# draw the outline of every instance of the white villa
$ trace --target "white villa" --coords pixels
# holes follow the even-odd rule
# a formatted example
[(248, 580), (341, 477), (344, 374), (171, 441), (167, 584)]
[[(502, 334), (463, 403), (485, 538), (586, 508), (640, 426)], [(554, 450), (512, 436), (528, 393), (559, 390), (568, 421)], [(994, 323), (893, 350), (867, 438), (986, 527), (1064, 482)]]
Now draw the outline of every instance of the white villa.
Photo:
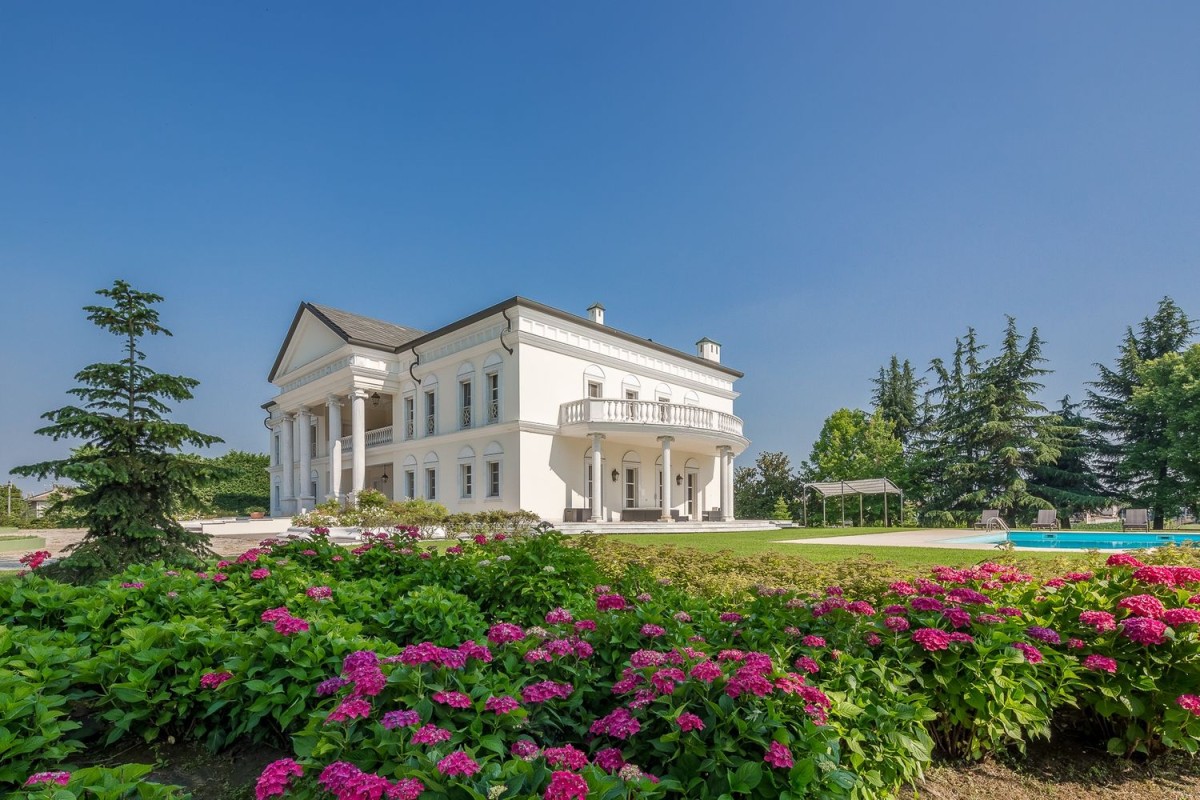
[(264, 406), (270, 431), (272, 515), (291, 515), (328, 498), (345, 498), (370, 487), (394, 499), (423, 498), (440, 502), (452, 512), (527, 509), (552, 522), (732, 521), (733, 458), (748, 446), (741, 419), (733, 415), (734, 381), (743, 374), (720, 363), (720, 345), (704, 337), (695, 356), (605, 325), (603, 305), (592, 305), (587, 319), (517, 296), (429, 333), (306, 302), (301, 303), (269, 375), (279, 394)]

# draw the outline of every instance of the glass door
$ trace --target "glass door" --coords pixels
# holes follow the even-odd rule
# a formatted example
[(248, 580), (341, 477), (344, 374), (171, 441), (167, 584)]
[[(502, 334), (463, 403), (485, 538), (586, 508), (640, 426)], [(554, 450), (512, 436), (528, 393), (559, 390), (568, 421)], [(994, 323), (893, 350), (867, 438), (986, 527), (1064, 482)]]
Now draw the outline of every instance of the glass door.
[(627, 467), (625, 470), (625, 508), (638, 508), (638, 468)]

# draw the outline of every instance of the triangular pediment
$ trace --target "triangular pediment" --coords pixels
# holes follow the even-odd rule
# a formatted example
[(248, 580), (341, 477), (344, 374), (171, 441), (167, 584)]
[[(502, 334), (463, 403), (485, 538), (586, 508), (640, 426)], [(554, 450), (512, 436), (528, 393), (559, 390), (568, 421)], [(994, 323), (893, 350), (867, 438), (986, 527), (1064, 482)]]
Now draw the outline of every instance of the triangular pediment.
[(302, 305), (284, 342), (269, 379), (273, 381), (279, 376), (285, 375), (305, 365), (313, 362), (345, 346), (347, 342), (325, 322), (304, 305)]

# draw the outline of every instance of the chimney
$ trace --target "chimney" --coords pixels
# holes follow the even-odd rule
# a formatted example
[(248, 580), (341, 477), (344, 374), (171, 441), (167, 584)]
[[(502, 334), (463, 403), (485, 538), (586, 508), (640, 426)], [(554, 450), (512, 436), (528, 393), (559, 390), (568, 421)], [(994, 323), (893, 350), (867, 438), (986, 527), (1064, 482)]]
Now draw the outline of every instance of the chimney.
[(718, 363), (720, 363), (720, 350), (722, 345), (705, 337), (697, 342), (697, 354), (700, 358)]
[(605, 310), (604, 306), (599, 303), (595, 303), (587, 309), (591, 321), (602, 326), (604, 323), (604, 314)]

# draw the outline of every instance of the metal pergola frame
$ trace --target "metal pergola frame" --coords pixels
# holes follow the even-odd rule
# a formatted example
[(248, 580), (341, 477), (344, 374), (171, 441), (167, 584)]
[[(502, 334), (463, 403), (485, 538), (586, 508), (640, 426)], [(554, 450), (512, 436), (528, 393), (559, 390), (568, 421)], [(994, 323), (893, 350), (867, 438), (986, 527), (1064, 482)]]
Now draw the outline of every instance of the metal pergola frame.
[(859, 499), (859, 527), (863, 526), (863, 496), (883, 494), (884, 499), (884, 526), (888, 527), (888, 494), (898, 494), (900, 499), (901, 519), (903, 521), (903, 490), (885, 477), (878, 478), (808, 483), (802, 485), (804, 523), (807, 527), (807, 500), (809, 491), (816, 491), (822, 498), (822, 526), (827, 527), (827, 499), (831, 497), (839, 497), (841, 502), (841, 526), (846, 526), (845, 509), (845, 496), (850, 495), (857, 495)]

